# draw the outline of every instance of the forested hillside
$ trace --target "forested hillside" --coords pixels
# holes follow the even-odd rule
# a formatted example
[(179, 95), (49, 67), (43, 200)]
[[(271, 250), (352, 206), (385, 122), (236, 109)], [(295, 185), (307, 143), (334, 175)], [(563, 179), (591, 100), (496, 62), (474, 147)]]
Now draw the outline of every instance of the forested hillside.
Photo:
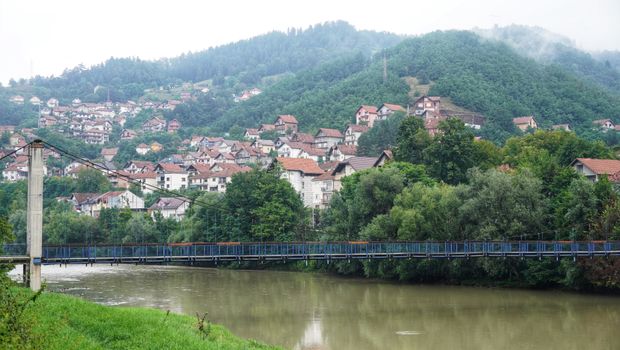
[(472, 32), (450, 31), (432, 33), (420, 37), (407, 39), (395, 47), (386, 51), (388, 76), (385, 84), (383, 80), (383, 62), (381, 52), (369, 60), (359, 56), (324, 65), (278, 82), (261, 95), (240, 104), (213, 119), (215, 128), (225, 130), (234, 125), (248, 127), (263, 122), (272, 122), (275, 115), (287, 113), (297, 115), (303, 130), (313, 130), (320, 126), (341, 128), (353, 118), (356, 108), (361, 104), (379, 104), (386, 102), (405, 104), (413, 102), (407, 96), (409, 88), (402, 78), (414, 76), (420, 81), (431, 83), (430, 94), (448, 97), (458, 105), (486, 116), (488, 123), (482, 135), (492, 139), (504, 139), (513, 129), (512, 118), (525, 115), (534, 115), (541, 126), (546, 127), (559, 123), (569, 123), (578, 130), (592, 129), (591, 120), (606, 118), (616, 119), (620, 116), (620, 98), (606, 89), (573, 74), (557, 65), (545, 65), (523, 57), (506, 45), (499, 42), (484, 40)]
[[(369, 57), (372, 53), (394, 45), (403, 39), (395, 34), (355, 30), (352, 26), (344, 22), (329, 22), (304, 29), (290, 29), (287, 33), (273, 32), (246, 40), (194, 53), (184, 54), (176, 58), (147, 61), (136, 58), (111, 58), (101, 64), (88, 68), (81, 66), (66, 70), (60, 77), (37, 77), (28, 82), (22, 80), (21, 85), (28, 85), (26, 91), (45, 99), (55, 97), (67, 102), (76, 97), (89, 102), (103, 101), (107, 99), (108, 87), (112, 101), (122, 101), (128, 99), (135, 99), (143, 95), (145, 89), (170, 84), (211, 80), (214, 85), (257, 84), (262, 77), (308, 69), (337, 58), (359, 52)], [(95, 92), (97, 86), (106, 87)], [(20, 82), (12, 82), (16, 87)]]
[(521, 55), (532, 58), (539, 62), (546, 64), (555, 64), (581, 77), (605, 87), (614, 92), (620, 93), (620, 60), (617, 52), (609, 52), (592, 55), (576, 48), (573, 42), (566, 38), (537, 27), (532, 27), (517, 25), (512, 25), (505, 27), (497, 27), (487, 30), (476, 30), (475, 32), (486, 38), (498, 40), (507, 44)]

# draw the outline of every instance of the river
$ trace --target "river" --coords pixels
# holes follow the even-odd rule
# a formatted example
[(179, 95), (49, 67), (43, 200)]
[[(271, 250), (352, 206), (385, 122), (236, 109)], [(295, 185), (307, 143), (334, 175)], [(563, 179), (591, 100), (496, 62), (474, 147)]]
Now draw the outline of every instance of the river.
[(343, 350), (348, 349), (494, 349), (620, 349), (620, 297), (585, 295), (552, 291), (535, 291), (443, 286), (410, 285), (363, 279), (344, 278), (322, 274), (269, 271), (242, 271), (219, 269), (170, 266), (83, 266), (71, 265), (67, 267), (43, 266), (43, 276), (50, 290), (75, 295), (106, 305), (152, 307), (191, 315), (208, 311), (210, 320), (225, 326), (239, 336), (298, 350), (313, 349)]

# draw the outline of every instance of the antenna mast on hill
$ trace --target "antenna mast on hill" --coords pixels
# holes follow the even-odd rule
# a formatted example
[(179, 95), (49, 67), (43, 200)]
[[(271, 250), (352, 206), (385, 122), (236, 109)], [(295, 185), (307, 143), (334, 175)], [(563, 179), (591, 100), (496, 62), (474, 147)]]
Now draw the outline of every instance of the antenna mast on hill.
[(385, 52), (385, 50), (384, 49), (383, 56), (383, 83), (385, 84), (387, 81), (387, 60)]

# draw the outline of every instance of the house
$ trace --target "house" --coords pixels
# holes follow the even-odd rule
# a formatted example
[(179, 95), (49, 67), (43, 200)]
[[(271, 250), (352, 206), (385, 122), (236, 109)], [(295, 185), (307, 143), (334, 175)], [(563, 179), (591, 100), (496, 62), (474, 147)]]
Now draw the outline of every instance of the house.
[(300, 196), (303, 202), (306, 207), (311, 207), (315, 206), (316, 200), (314, 192), (314, 188), (316, 185), (311, 181), (316, 177), (323, 174), (324, 172), (318, 165), (316, 162), (310, 159), (301, 159), (278, 157), (273, 161), (272, 166), (280, 166), (282, 170), (281, 178), (282, 178), (288, 181)]
[(158, 177), (157, 179), (157, 183), (160, 188), (170, 190), (176, 190), (183, 189), (188, 187), (188, 175), (186, 171), (182, 169), (179, 165), (171, 163), (167, 163), (159, 162), (155, 167), (155, 171)]
[(36, 96), (32, 96), (29, 100), (30, 104), (38, 106), (41, 105), (42, 101)]
[(147, 154), (151, 149), (150, 146), (147, 145), (143, 143), (142, 143), (138, 145), (135, 150), (137, 154), (143, 155)]
[(602, 119), (598, 120), (594, 120), (592, 123), (602, 129), (606, 130), (615, 129), (615, 124), (609, 119)]
[(406, 113), (407, 111), (404, 107), (394, 104), (384, 103), (378, 107), (377, 112), (377, 119), (380, 120), (386, 120), (389, 116), (395, 112), (401, 112)]
[(275, 150), (277, 151), (278, 157), (291, 158), (298, 158), (302, 151), (305, 146), (304, 144), (298, 142), (294, 142), (286, 140), (281, 142), (279, 147)]
[(271, 140), (267, 140), (257, 139), (251, 143), (250, 147), (254, 148), (258, 150), (264, 154), (268, 154), (272, 151), (275, 150), (275, 146), (273, 141)]
[(98, 217), (102, 209), (106, 209), (119, 208), (119, 209), (126, 208), (133, 210), (139, 210), (144, 209), (144, 200), (128, 190), (122, 191), (112, 191), (90, 198), (81, 205), (82, 212), (88, 213), (91, 217)]
[(434, 136), (438, 133), (439, 129), (439, 124), (443, 121), (447, 119), (447, 118), (436, 113), (430, 111), (426, 111), (423, 115), (425, 116), (424, 121), (424, 125), (425, 129), (428, 133), (430, 136)]
[(369, 130), (369, 127), (365, 125), (349, 124), (344, 132), (344, 145), (350, 145), (357, 146), (359, 139), (361, 135)]
[(573, 131), (572, 130), (569, 124), (555, 124), (557, 125), (552, 125), (551, 129), (554, 130), (563, 130), (569, 132)]
[(186, 212), (190, 205), (188, 201), (184, 199), (172, 197), (160, 197), (148, 210), (151, 214), (154, 219), (155, 217), (155, 213), (160, 213), (164, 219), (173, 219), (179, 221), (183, 218)]
[(620, 160), (604, 159), (581, 158), (577, 158), (570, 164), (578, 173), (583, 175), (590, 180), (594, 182), (598, 181), (601, 176), (610, 176), (615, 175), (620, 172)]
[(372, 168), (379, 158), (376, 157), (351, 157), (346, 160), (339, 163), (332, 172), (336, 180), (340, 181), (343, 177), (348, 176), (356, 172), (367, 169)]
[(294, 142), (298, 142), (303, 143), (310, 145), (313, 145), (315, 142), (315, 138), (313, 135), (305, 133), (296, 132), (290, 136), (290, 140)]
[(358, 125), (365, 125), (372, 129), (374, 123), (377, 119), (377, 107), (373, 106), (365, 105), (361, 105), (357, 110), (355, 116), (357, 126)]
[(0, 125), (0, 135), (6, 133), (7, 133), (10, 135), (12, 135), (15, 131), (15, 126), (13, 125)]
[(47, 102), (47, 107), (51, 108), (55, 108), (59, 106), (59, 101), (55, 98), (50, 98)]
[(163, 149), (163, 145), (157, 142), (152, 142), (150, 146), (151, 151), (156, 153), (161, 151)]
[(123, 129), (121, 133), (120, 138), (122, 140), (130, 140), (136, 137), (137, 136), (137, 132), (133, 130), (129, 129)]
[(234, 153), (235, 159), (235, 163), (238, 164), (243, 165), (241, 164), (257, 163), (260, 156), (258, 151), (248, 146), (247, 147), (243, 147)]
[(438, 96), (429, 96), (423, 95), (417, 99), (414, 103), (414, 115), (420, 116), (427, 111), (431, 111), (439, 113), (441, 109), (441, 98)]
[(458, 118), (467, 126), (473, 129), (479, 130), (483, 126), (485, 122), (485, 118), (481, 115), (474, 113), (469, 113), (457, 112), (446, 110), (441, 110), (441, 114), (448, 117)]
[(261, 124), (261, 125), (258, 129), (259, 134), (262, 134), (263, 132), (275, 130), (275, 125), (273, 124)]
[(158, 117), (153, 117), (142, 124), (142, 128), (143, 132), (147, 133), (152, 132), (152, 133), (165, 131), (166, 125), (166, 121)]
[(244, 138), (247, 139), (251, 140), (255, 140), (259, 138), (260, 134), (258, 129), (251, 128), (247, 128), (244, 134)]
[(204, 144), (205, 138), (204, 136), (192, 136), (189, 143), (190, 147), (195, 148), (200, 146)]
[(75, 210), (79, 212), (82, 212), (82, 205), (91, 199), (100, 195), (96, 193), (72, 193), (71, 197), (69, 198), (69, 202), (73, 204)]
[(82, 104), (82, 101), (78, 98), (76, 98), (72, 100), (72, 105), (73, 107), (77, 107)]
[(393, 154), (391, 150), (384, 150), (381, 154), (377, 159), (373, 167), (380, 167), (384, 166), (386, 162), (393, 160)]
[(313, 186), (314, 206), (320, 209), (326, 208), (329, 204), (334, 193), (339, 185), (331, 171), (326, 171), (326, 172), (312, 179)]
[(2, 172), (3, 179), (10, 182), (22, 180), (27, 179), (28, 173), (28, 162), (23, 162), (19, 163), (15, 162), (8, 165)]
[(206, 191), (213, 192), (225, 193), (226, 191), (227, 184), (231, 182), (234, 175), (241, 172), (251, 171), (251, 168), (244, 166), (240, 166), (236, 164), (231, 164), (222, 163), (218, 164), (214, 164), (207, 169), (197, 167), (191, 172), (198, 171), (192, 175), (190, 185), (195, 188)]
[(158, 187), (158, 175), (153, 171), (148, 170), (144, 170), (144, 171), (131, 174), (128, 177), (132, 179), (136, 182), (140, 183), (142, 192), (146, 195), (146, 194), (153, 193)]
[(521, 117), (513, 118), (513, 124), (522, 131), (526, 131), (530, 128), (535, 129), (537, 128), (537, 124), (533, 116), (525, 116)]
[(324, 149), (316, 148), (304, 143), (296, 143), (300, 149), (298, 156), (298, 158), (311, 159), (319, 163), (323, 162), (325, 160), (326, 152)]
[(20, 95), (14, 95), (9, 98), (9, 102), (20, 105), (23, 105), (24, 103), (24, 97)]
[(178, 131), (181, 127), (181, 124), (177, 119), (173, 119), (168, 123), (167, 130), (168, 133), (174, 133)]
[(112, 160), (116, 155), (118, 152), (119, 148), (117, 147), (115, 148), (102, 148), (101, 152), (101, 156), (107, 161), (112, 161)]
[(319, 128), (319, 129), (315, 136), (315, 140), (314, 145), (315, 147), (327, 150), (331, 147), (340, 143), (344, 140), (344, 137), (340, 131), (336, 129), (323, 128)]
[(295, 116), (291, 115), (279, 115), (274, 122), (275, 130), (282, 134), (286, 134), (288, 130), (294, 132), (298, 132), (298, 122)]
[(341, 144), (339, 145), (335, 145), (330, 148), (327, 153), (327, 157), (326, 158), (330, 161), (343, 161), (352, 157), (356, 156), (357, 147), (353, 145), (347, 145)]
[(109, 142), (109, 135), (106, 131), (102, 131), (97, 129), (92, 129), (87, 131), (83, 131), (81, 137), (84, 142), (88, 144), (103, 144)]

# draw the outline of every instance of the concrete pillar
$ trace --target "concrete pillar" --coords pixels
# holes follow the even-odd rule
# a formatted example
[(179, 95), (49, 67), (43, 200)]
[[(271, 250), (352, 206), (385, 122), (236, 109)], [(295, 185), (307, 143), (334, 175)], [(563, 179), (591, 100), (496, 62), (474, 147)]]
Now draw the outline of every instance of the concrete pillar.
[(28, 172), (28, 190), (27, 213), (27, 254), (30, 258), (28, 278), (30, 288), (34, 291), (40, 290), (41, 286), (41, 267), (42, 245), (43, 196), (43, 162), (43, 143), (39, 140), (35, 140), (28, 148), (29, 161)]

